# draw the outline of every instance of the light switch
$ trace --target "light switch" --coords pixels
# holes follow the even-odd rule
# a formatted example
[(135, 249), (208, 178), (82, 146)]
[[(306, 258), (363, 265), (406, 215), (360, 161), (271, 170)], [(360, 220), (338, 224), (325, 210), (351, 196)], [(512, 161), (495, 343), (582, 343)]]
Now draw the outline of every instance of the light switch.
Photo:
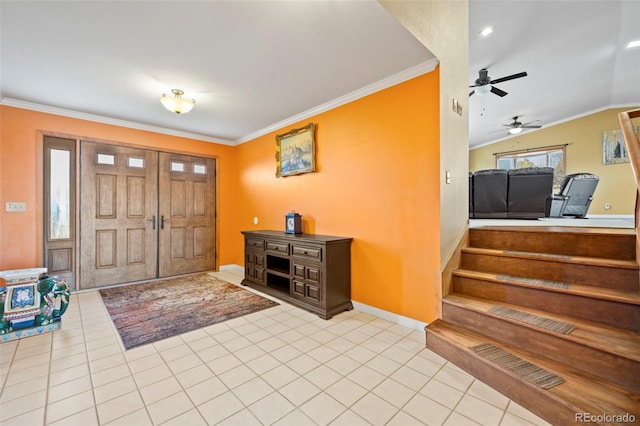
[(445, 183), (447, 184), (451, 184), (451, 175), (450, 171), (446, 171), (445, 174)]
[(26, 210), (26, 203), (24, 202), (6, 202), (5, 211), (8, 212), (25, 212)]

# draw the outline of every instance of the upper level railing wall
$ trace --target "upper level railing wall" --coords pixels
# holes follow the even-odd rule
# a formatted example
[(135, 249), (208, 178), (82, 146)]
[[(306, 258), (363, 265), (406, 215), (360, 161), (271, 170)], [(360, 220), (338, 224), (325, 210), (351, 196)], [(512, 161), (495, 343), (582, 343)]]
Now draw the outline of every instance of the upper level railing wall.
[(619, 113), (619, 119), (624, 137), (626, 147), (629, 157), (635, 180), (637, 191), (636, 196), (635, 217), (636, 239), (636, 257), (640, 262), (640, 141), (634, 130), (634, 123), (631, 121), (636, 118), (640, 118), (640, 109)]

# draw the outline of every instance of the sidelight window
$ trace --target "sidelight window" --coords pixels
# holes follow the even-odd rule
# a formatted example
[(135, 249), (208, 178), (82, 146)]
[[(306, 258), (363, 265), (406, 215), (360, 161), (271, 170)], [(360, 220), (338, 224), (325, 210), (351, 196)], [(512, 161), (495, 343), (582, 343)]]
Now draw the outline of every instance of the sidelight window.
[(51, 163), (55, 167), (50, 167), (49, 184), (49, 199), (50, 203), (49, 207), (50, 221), (49, 237), (51, 240), (71, 238), (71, 152), (65, 150), (51, 149), (50, 153)]

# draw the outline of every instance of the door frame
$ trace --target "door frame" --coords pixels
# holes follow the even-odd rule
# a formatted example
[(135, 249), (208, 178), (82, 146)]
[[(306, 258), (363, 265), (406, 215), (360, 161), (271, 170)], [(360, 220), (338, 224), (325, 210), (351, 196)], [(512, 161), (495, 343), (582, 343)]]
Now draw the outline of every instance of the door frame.
[[(218, 220), (219, 204), (219, 156), (150, 145), (139, 144), (128, 142), (112, 141), (91, 137), (86, 137), (65, 133), (38, 130), (36, 140), (36, 221), (37, 225), (36, 231), (35, 259), (39, 259), (43, 267), (47, 264), (45, 248), (44, 202), (45, 204), (44, 189), (44, 137), (52, 137), (75, 140), (75, 197), (80, 193), (80, 175), (82, 165), (80, 159), (80, 141), (90, 142), (164, 152), (213, 159), (214, 163), (214, 185), (215, 189), (214, 212), (214, 254), (213, 271), (217, 271), (219, 267), (219, 245), (220, 225)], [(80, 271), (78, 254), (81, 253), (80, 238), (79, 203), (75, 202), (75, 233), (76, 237), (75, 246), (75, 262), (73, 273), (74, 281), (78, 283)], [(155, 278), (139, 282), (145, 282), (159, 280)], [(76, 286), (71, 291), (81, 291)]]

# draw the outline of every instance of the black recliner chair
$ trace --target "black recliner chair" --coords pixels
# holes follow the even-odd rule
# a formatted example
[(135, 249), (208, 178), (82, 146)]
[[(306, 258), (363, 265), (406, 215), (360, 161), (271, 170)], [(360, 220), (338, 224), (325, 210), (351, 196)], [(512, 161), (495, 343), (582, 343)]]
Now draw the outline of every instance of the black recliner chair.
[(586, 216), (593, 198), (594, 193), (599, 181), (599, 177), (590, 173), (578, 173), (565, 176), (561, 182), (559, 194), (555, 194), (547, 200), (547, 217), (558, 217), (569, 216), (582, 218)]

